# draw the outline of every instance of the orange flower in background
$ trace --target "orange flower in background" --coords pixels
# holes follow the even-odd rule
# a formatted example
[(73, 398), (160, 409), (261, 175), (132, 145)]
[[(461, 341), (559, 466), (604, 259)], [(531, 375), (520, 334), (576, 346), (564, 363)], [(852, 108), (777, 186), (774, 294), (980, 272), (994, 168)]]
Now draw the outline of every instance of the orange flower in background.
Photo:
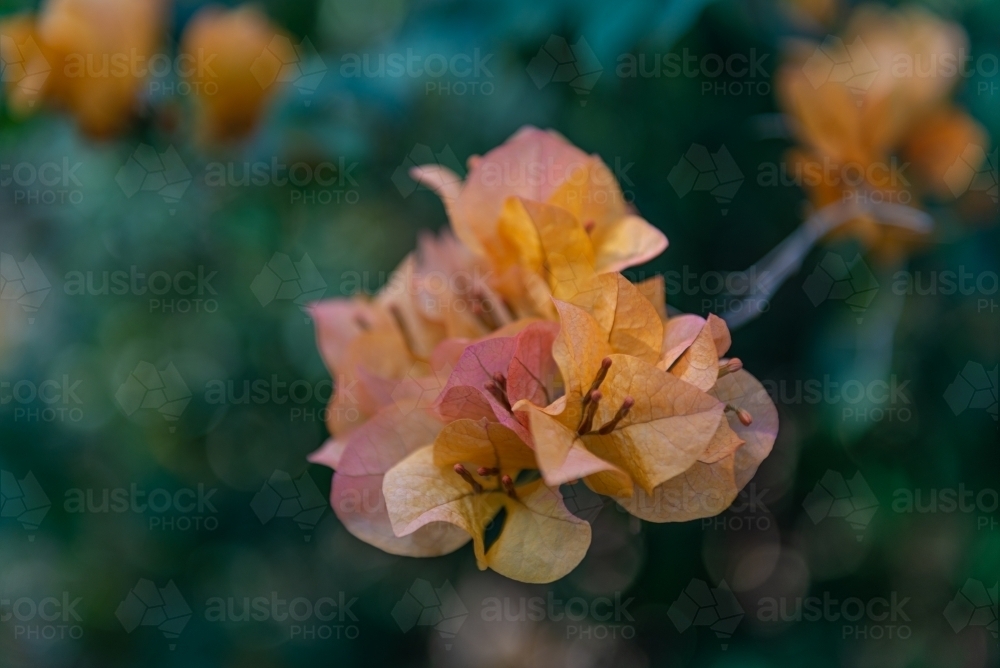
[(282, 31), (270, 22), (267, 16), (251, 5), (230, 10), (219, 7), (206, 7), (192, 17), (182, 37), (181, 50), (191, 61), (200, 65), (189, 69), (185, 75), (196, 95), (198, 132), (202, 140), (217, 143), (245, 137), (255, 129), (276, 89), (271, 85), (280, 62), (265, 56), (269, 46), (278, 37), (277, 43), (290, 44)]
[(808, 26), (818, 24), (826, 26), (832, 23), (836, 18), (841, 8), (841, 0), (784, 0), (783, 4), (786, 12), (792, 20)]
[(83, 131), (92, 136), (105, 137), (119, 133), (137, 111), (148, 72), (150, 59), (158, 48), (165, 26), (165, 2), (158, 0), (135, 2), (131, 0), (48, 0), (34, 19), (21, 17), (5, 25), (4, 34), (11, 37), (4, 46), (5, 60), (11, 52), (25, 74), (8, 84), (15, 110), (26, 112), (40, 99), (67, 110), (75, 117)]
[(9, 106), (17, 114), (24, 115), (32, 111), (41, 100), (52, 71), (51, 53), (47, 58), (35, 30), (35, 20), (31, 15), (23, 14), (0, 21), (0, 56), (5, 66), (3, 79)]
[(721, 319), (666, 315), (662, 279), (633, 285), (617, 271), (649, 259), (666, 248), (666, 237), (626, 207), (619, 186), (600, 158), (587, 156), (555, 134), (527, 127), (501, 147), (473, 161), (465, 183), (438, 165), (417, 168), (413, 176), (434, 187), (444, 199), (455, 236), (425, 237), (374, 298), (335, 299), (313, 305), (320, 351), (337, 382), (327, 421), (333, 437), (309, 459), (335, 468), (330, 503), (350, 533), (393, 554), (428, 557), (448, 553), (472, 540), (478, 565), (526, 582), (549, 582), (568, 574), (585, 556), (591, 537), (588, 523), (574, 516), (561, 500), (560, 485), (582, 480), (595, 491), (611, 497), (635, 515), (658, 523), (714, 516), (729, 506), (773, 447), (778, 417), (766, 392), (738, 360), (725, 358), (732, 339)]
[(840, 40), (828, 40), (822, 44), (801, 45), (775, 78), (779, 102), (794, 123), (793, 131), (802, 146), (789, 155), (790, 168), (807, 190), (816, 209), (835, 204), (857, 205), (858, 214), (834, 230), (834, 236), (857, 237), (880, 258), (889, 261), (903, 256), (926, 239), (928, 228), (896, 224), (875, 212), (870, 203), (919, 208), (919, 197), (924, 192), (953, 197), (956, 189), (948, 184), (946, 174), (970, 145), (985, 147), (988, 140), (982, 127), (950, 102), (950, 95), (958, 83), (968, 49), (967, 38), (962, 28), (918, 8), (892, 9), (866, 5), (855, 10)]

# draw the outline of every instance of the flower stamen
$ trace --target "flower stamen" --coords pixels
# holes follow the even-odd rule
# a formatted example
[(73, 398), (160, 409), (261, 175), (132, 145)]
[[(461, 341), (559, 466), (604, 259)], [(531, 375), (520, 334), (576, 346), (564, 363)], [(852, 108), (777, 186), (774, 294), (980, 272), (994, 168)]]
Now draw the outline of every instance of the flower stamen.
[(594, 390), (587, 395), (589, 399), (584, 406), (582, 419), (577, 431), (581, 436), (591, 432), (594, 418), (599, 402), (602, 397), (602, 393), (598, 390)]
[(741, 408), (736, 407), (731, 404), (727, 404), (724, 410), (735, 413), (738, 419), (743, 426), (749, 427), (753, 422), (753, 417), (749, 412)]
[(454, 465), (454, 471), (473, 487), (474, 492), (478, 494), (483, 492), (483, 487), (471, 474), (462, 464), (459, 463)]
[(506, 378), (498, 372), (493, 375), (493, 380), (487, 381), (482, 388), (495, 398), (508, 411), (512, 410), (506, 391)]
[(584, 396), (582, 402), (583, 408), (586, 408), (590, 401), (593, 393), (598, 390), (606, 377), (612, 363), (611, 357), (606, 357), (601, 361), (601, 366), (597, 373), (595, 379), (587, 392)]
[(518, 499), (516, 492), (513, 479), (508, 475), (504, 474), (501, 478), (501, 483), (506, 493), (510, 498), (514, 499)]
[(743, 365), (742, 361), (738, 358), (732, 358), (724, 361), (720, 360), (721, 364), (720, 363), (718, 376), (722, 377), (728, 374), (733, 373), (742, 369)]
[(634, 399), (630, 396), (626, 396), (622, 405), (612, 419), (598, 430), (599, 435), (608, 435), (616, 428), (620, 421), (626, 417), (635, 403)]

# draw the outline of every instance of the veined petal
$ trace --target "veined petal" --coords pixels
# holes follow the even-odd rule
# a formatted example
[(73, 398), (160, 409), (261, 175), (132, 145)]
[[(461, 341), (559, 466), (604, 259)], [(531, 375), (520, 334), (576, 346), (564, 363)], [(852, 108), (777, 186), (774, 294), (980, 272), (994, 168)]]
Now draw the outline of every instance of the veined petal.
[(421, 446), (429, 446), (443, 425), (424, 411), (413, 411), (404, 415), (394, 405), (386, 408), (351, 434), (339, 460), (339, 467), (334, 476), (331, 492), (331, 506), (348, 531), (360, 539), (389, 553), (407, 556), (436, 556), (452, 552), (466, 542), (469, 538), (453, 526), (429, 524), (420, 531), (400, 538), (393, 531), (382, 490), (384, 475), (399, 461)]
[[(501, 491), (476, 491), (459, 474), (434, 464), (433, 448), (423, 448), (401, 462), (386, 475), (384, 486), (389, 516), (398, 535), (407, 535), (432, 523), (443, 522), (454, 525), (472, 536), (478, 565), (482, 569), (489, 567), (508, 577), (525, 582), (540, 583), (550, 582), (564, 576), (579, 564), (590, 544), (590, 524), (570, 514), (557, 492), (548, 488), (539, 480), (517, 488), (515, 498)], [(498, 539), (486, 550), (485, 529), (494, 520), (502, 508), (507, 511)]]
[[(634, 357), (616, 354), (611, 356), (612, 364), (601, 389), (603, 394), (593, 420), (593, 431), (581, 436), (588, 450), (622, 469), (649, 494), (658, 485), (690, 468), (708, 448), (722, 418), (724, 405), (697, 388)], [(611, 423), (628, 397), (634, 402), (631, 410), (606, 434), (600, 433), (600, 427)]]

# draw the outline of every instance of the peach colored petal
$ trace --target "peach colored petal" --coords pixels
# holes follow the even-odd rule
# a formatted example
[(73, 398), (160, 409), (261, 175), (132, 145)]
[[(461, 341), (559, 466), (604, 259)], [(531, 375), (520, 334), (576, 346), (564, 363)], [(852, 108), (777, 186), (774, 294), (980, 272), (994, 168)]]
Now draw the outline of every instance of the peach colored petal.
[(681, 474), (658, 486), (650, 494), (637, 485), (631, 497), (615, 497), (616, 501), (631, 514), (645, 520), (655, 522), (681, 522), (716, 516), (727, 509), (739, 493), (739, 488), (735, 485), (734, 459), (732, 455), (712, 464), (697, 462)]
[(338, 468), (340, 460), (347, 443), (347, 439), (328, 438), (323, 444), (320, 449), (313, 452), (307, 457), (308, 461), (324, 465), (332, 469)]
[(732, 455), (742, 446), (746, 443), (732, 428), (728, 420), (721, 420), (719, 426), (705, 451), (699, 458), (699, 461), (708, 464), (712, 464)]
[(726, 413), (730, 426), (745, 443), (735, 453), (735, 471), (737, 486), (740, 490), (752, 479), (759, 465), (770, 453), (778, 432), (779, 421), (777, 411), (766, 390), (759, 381), (744, 369), (719, 378), (716, 386), (710, 393), (722, 402), (749, 412), (753, 420), (752, 425), (744, 426), (730, 411)]
[(706, 324), (695, 338), (690, 347), (686, 349), (668, 371), (680, 379), (697, 387), (703, 391), (708, 391), (714, 386), (719, 372), (717, 347), (712, 335), (711, 325)]
[(541, 130), (529, 126), (521, 129), (502, 145), (470, 163), (470, 169), (462, 190), (452, 210), (452, 226), (458, 237), (472, 249), (484, 254), (484, 248), (496, 235), (496, 226), (504, 201), (509, 197), (517, 197), (538, 202), (545, 202), (575, 169), (585, 164), (589, 157), (555, 132)]
[(688, 314), (671, 317), (664, 327), (664, 338), (662, 346), (662, 355), (660, 361), (656, 364), (660, 368), (666, 370), (691, 346), (705, 325), (705, 320), (699, 316)]
[[(453, 471), (435, 465), (432, 448), (423, 448), (401, 462), (386, 475), (384, 486), (388, 509), (394, 530), (401, 536), (419, 530), (431, 522), (447, 522), (472, 535), (478, 565), (482, 569), (489, 567), (510, 578), (529, 583), (547, 583), (563, 577), (578, 565), (589, 547), (591, 535), (589, 524), (569, 513), (556, 491), (548, 488), (540, 480), (516, 488), (516, 499), (500, 491), (485, 490), (477, 494), (469, 484)], [(506, 517), (496, 540), (487, 551), (484, 540), (485, 528), (502, 509), (506, 510)]]
[(535, 454), (514, 431), (496, 422), (463, 419), (448, 423), (435, 438), (433, 458), (436, 466), (445, 467), (469, 463), (475, 467), (498, 468), (502, 474), (506, 473), (514, 477), (522, 470), (537, 468)]
[(587, 477), (597, 473), (606, 472), (626, 486), (631, 482), (621, 469), (589, 452), (575, 432), (561, 421), (544, 411), (528, 405), (529, 422), (535, 443), (535, 451), (539, 468), (546, 483), (551, 486), (556, 486)]
[[(722, 419), (723, 405), (713, 397), (641, 360), (625, 355), (611, 355), (612, 365), (600, 389), (603, 394), (592, 422), (595, 430), (581, 437), (588, 450), (626, 472), (637, 484), (650, 493), (656, 486), (688, 469), (707, 449)], [(612, 421), (628, 396), (632, 398), (634, 406), (609, 434), (602, 434), (596, 430)], [(541, 447), (536, 437), (536, 449)]]
[(650, 261), (664, 252), (668, 246), (667, 237), (658, 229), (639, 216), (629, 215), (618, 220), (599, 238), (595, 238), (596, 253), (595, 268), (598, 273), (617, 272)]
[(412, 179), (435, 192), (443, 201), (447, 210), (452, 207), (462, 191), (462, 178), (452, 170), (440, 165), (431, 164), (414, 167), (410, 169), (409, 174)]
[(663, 276), (659, 275), (655, 276), (635, 284), (640, 293), (650, 301), (660, 318), (664, 324), (668, 319), (666, 307), (666, 290)]
[(407, 556), (436, 556), (453, 551), (468, 541), (468, 537), (455, 527), (430, 523), (420, 531), (400, 538), (393, 532), (382, 491), (384, 476), (395, 464), (415, 450), (432, 443), (442, 424), (423, 411), (414, 411), (404, 416), (394, 405), (386, 408), (351, 434), (339, 459), (340, 468), (335, 472), (331, 492), (331, 504), (337, 516), (348, 530), (358, 538), (389, 553)]
[(579, 301), (581, 296), (573, 301), (587, 310), (607, 333), (607, 340), (616, 353), (628, 354), (653, 364), (659, 359), (663, 338), (663, 324), (655, 308), (637, 287), (620, 274), (604, 274), (598, 277), (599, 291), (588, 295), (589, 306)]

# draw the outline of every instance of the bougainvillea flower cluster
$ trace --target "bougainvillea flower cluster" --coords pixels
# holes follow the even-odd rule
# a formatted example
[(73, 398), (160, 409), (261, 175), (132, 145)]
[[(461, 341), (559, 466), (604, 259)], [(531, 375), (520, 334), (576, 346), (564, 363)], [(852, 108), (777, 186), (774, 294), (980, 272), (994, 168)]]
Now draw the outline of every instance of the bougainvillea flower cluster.
[(567, 508), (561, 489), (583, 484), (641, 518), (655, 522), (685, 521), (717, 515), (729, 506), (770, 452), (778, 430), (777, 413), (762, 385), (730, 354), (731, 336), (724, 322), (715, 316), (667, 315), (663, 282), (658, 277), (635, 285), (618, 272), (657, 256), (668, 246), (665, 236), (631, 209), (611, 171), (599, 157), (587, 155), (555, 133), (526, 127), (494, 151), (471, 159), (465, 180), (439, 165), (415, 168), (413, 177), (437, 192), (445, 203), (452, 229), (439, 236), (426, 236), (377, 295), (323, 301), (312, 306), (321, 354), (338, 384), (328, 412), (329, 440), (311, 459), (335, 469), (330, 500), (338, 517), (353, 535), (394, 555), (435, 556), (452, 552), (472, 540), (478, 565), (524, 582), (551, 582), (569, 573), (584, 558), (591, 540), (590, 524)]
[(893, 9), (878, 5), (863, 5), (854, 10), (840, 38), (819, 44), (811, 42), (795, 45), (775, 79), (780, 104), (792, 120), (793, 132), (800, 145), (789, 156), (790, 170), (807, 191), (817, 210), (836, 203), (856, 204), (868, 210), (837, 227), (831, 236), (858, 238), (878, 259), (893, 263), (928, 241), (930, 227), (887, 224), (865, 204), (886, 205), (883, 211), (898, 211), (899, 206), (919, 209), (925, 195), (949, 199), (962, 194), (969, 183), (956, 169), (974, 171), (985, 159), (988, 136), (979, 123), (952, 102), (952, 96), (963, 77), (969, 39), (962, 27), (917, 7)]

